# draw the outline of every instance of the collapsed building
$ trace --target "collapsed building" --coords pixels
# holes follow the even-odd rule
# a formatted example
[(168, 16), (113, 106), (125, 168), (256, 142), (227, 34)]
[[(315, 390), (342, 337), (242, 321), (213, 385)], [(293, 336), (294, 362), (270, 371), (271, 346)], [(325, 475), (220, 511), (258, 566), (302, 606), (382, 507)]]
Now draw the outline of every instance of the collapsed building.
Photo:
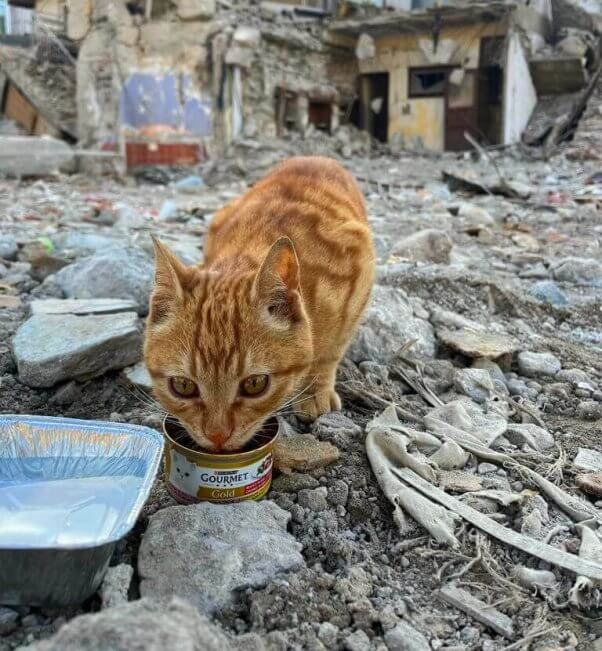
[[(195, 163), (220, 155), (233, 140), (315, 130), (334, 133), (341, 124), (352, 124), (393, 147), (437, 151), (470, 149), (470, 137), (488, 146), (519, 143), (538, 109), (554, 94), (580, 93), (592, 81), (600, 62), (596, 17), (564, 0), (527, 0), (486, 2), (410, 0), (390, 0), (386, 7), (316, 0), (303, 6), (262, 1), (258, 6), (221, 0), (30, 0), (33, 15), (50, 15), (65, 33), (44, 31), (46, 42), (56, 39), (78, 58), (72, 60), (75, 127), (54, 114), (48, 121), (55, 132), (76, 134), (80, 147), (122, 157), (128, 166)], [(40, 111), (40, 101), (8, 63), (6, 53), (0, 64), (12, 85)], [(6, 111), (6, 90), (0, 104)], [(22, 6), (25, 0), (8, 0)]]

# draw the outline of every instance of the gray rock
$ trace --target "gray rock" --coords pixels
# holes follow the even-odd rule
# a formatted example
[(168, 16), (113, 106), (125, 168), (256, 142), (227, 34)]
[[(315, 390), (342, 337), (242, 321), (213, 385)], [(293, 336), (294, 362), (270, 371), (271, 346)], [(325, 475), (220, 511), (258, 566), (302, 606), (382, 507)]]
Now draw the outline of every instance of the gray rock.
[(487, 359), (475, 359), (472, 365), (472, 368), (486, 370), (489, 374), (493, 382), (498, 382), (505, 385), (507, 381), (505, 376), (498, 364), (491, 360)]
[(307, 474), (293, 472), (289, 474), (282, 474), (275, 478), (272, 485), (274, 491), (289, 493), (296, 493), (304, 489), (313, 489), (319, 487), (319, 481), (312, 476)]
[(337, 642), (338, 635), (339, 631), (338, 627), (329, 622), (324, 622), (320, 624), (317, 635), (319, 640), (329, 649), (334, 648)]
[(372, 295), (372, 300), (367, 310), (362, 324), (348, 351), (349, 357), (356, 363), (368, 360), (382, 363), (386, 363), (390, 357), (398, 352), (405, 343), (413, 339), (417, 340), (412, 350), (417, 353), (432, 357), (435, 352), (435, 338), (433, 328), (429, 322), (415, 317), (410, 303), (405, 293), (398, 288), (375, 285)]
[(585, 383), (590, 383), (589, 376), (582, 370), (572, 368), (574, 369), (564, 369), (559, 372), (556, 377), (559, 382), (565, 382), (574, 384)]
[(405, 621), (401, 621), (392, 629), (386, 632), (384, 638), (388, 651), (430, 651), (430, 646), (425, 636)]
[(457, 209), (457, 214), (462, 220), (464, 228), (478, 230), (487, 227), (491, 227), (495, 225), (495, 220), (487, 210), (473, 204), (464, 202), (459, 205)]
[(363, 630), (357, 630), (346, 637), (344, 641), (344, 649), (347, 651), (370, 651), (370, 640), (367, 635)]
[(111, 608), (99, 613), (82, 615), (63, 625), (53, 637), (22, 647), (21, 651), (163, 651), (167, 649), (180, 649), (188, 651), (230, 651), (232, 647), (229, 640), (221, 629), (212, 623), (188, 603), (180, 599), (174, 598), (168, 604), (155, 602), (149, 599), (143, 599), (129, 603), (119, 608)]
[(115, 315), (76, 316), (72, 315), (34, 315), (20, 326), (13, 340), (13, 349), (20, 380), (32, 387), (48, 387), (69, 379), (98, 376), (110, 370), (122, 368), (138, 361), (141, 355), (142, 338), (136, 313), (127, 312)]
[(528, 388), (525, 382), (516, 378), (512, 378), (507, 381), (507, 385), (510, 395), (524, 396), (528, 393)]
[(561, 362), (557, 357), (550, 353), (540, 353), (525, 351), (518, 354), (518, 362), (519, 370), (521, 374), (528, 377), (547, 376), (555, 376), (561, 369)]
[(488, 463), (480, 463), (478, 466), (478, 473), (482, 475), (490, 473), (494, 473), (498, 471), (498, 467), (494, 464)]
[(333, 482), (328, 488), (328, 494), (327, 496), (328, 502), (336, 506), (344, 506), (347, 504), (349, 493), (349, 486), (345, 481), (338, 479)]
[(256, 502), (248, 501), (234, 504), (220, 505), (205, 503), (196, 505), (167, 507), (152, 516), (141, 543), (138, 560), (141, 595), (164, 599), (175, 595), (187, 598), (203, 613), (212, 613), (235, 601), (236, 591), (251, 587), (262, 587), (274, 576), (280, 572), (297, 569), (304, 565), (300, 544), (285, 530), (291, 515), (270, 501)]
[(201, 18), (206, 19), (211, 18), (215, 12), (215, 0), (174, 0), (174, 4), (176, 5), (178, 17), (184, 20), (189, 20)]
[(403, 258), (414, 262), (418, 261), (448, 264), (450, 260), (450, 253), (453, 245), (451, 240), (447, 234), (442, 231), (435, 229), (424, 229), (404, 238), (396, 243), (392, 248), (391, 255)]
[(508, 428), (505, 434), (506, 438), (512, 443), (520, 447), (527, 445), (533, 449), (542, 452), (554, 446), (554, 439), (548, 431), (538, 425), (532, 424), (517, 424), (509, 423)]
[(328, 506), (326, 498), (327, 494), (327, 489), (324, 487), (320, 487), (313, 489), (303, 489), (298, 492), (298, 502), (302, 507), (310, 509), (311, 511), (318, 512), (325, 510)]
[(360, 565), (355, 565), (350, 568), (348, 577), (338, 579), (335, 584), (335, 590), (341, 596), (344, 601), (349, 603), (358, 601), (369, 597), (373, 590), (373, 584), (371, 578)]
[(11, 235), (0, 235), (0, 258), (7, 260), (12, 261), (16, 260), (18, 251), (18, 246), (16, 238)]
[(568, 298), (554, 281), (547, 280), (543, 280), (533, 284), (529, 290), (529, 293), (539, 301), (545, 302), (557, 307), (563, 307), (569, 304)]
[(108, 236), (93, 232), (83, 233), (79, 231), (67, 231), (56, 234), (52, 239), (58, 250), (67, 251), (78, 257), (87, 256), (97, 252), (99, 253), (120, 246), (120, 240), (115, 237)]
[(600, 403), (593, 400), (581, 401), (577, 406), (576, 411), (576, 416), (581, 419), (593, 421), (602, 417), (602, 406)]
[(108, 568), (100, 589), (101, 603), (103, 609), (118, 606), (122, 606), (128, 602), (128, 593), (134, 570), (132, 566), (126, 563)]
[(439, 468), (443, 470), (455, 470), (463, 468), (469, 460), (469, 453), (467, 452), (451, 439), (442, 444), (440, 448), (432, 455), (430, 456), (430, 460), (436, 463)]
[(343, 433), (352, 437), (362, 432), (362, 428), (352, 420), (340, 412), (329, 412), (317, 418), (312, 425), (312, 432), (317, 436), (327, 436), (334, 433)]
[(141, 361), (133, 366), (125, 369), (123, 373), (129, 382), (144, 389), (148, 390), (152, 389), (153, 385), (152, 379), (144, 361)]
[(477, 403), (483, 404), (490, 398), (494, 388), (490, 374), (486, 370), (473, 368), (459, 369), (455, 372), (454, 383), (456, 390), (468, 396)]
[(596, 450), (585, 448), (578, 448), (577, 454), (573, 462), (574, 466), (579, 469), (597, 472), (602, 472), (602, 452)]
[(552, 269), (553, 276), (556, 280), (574, 283), (598, 286), (602, 286), (602, 263), (596, 259), (590, 258), (580, 258), (570, 257), (559, 261)]
[(0, 606), (0, 636), (7, 635), (9, 634), (17, 628), (17, 622), (19, 618), (19, 613), (14, 610), (10, 608)]
[(113, 247), (96, 253), (92, 256), (65, 267), (45, 281), (59, 284), (66, 298), (88, 299), (95, 298), (116, 298), (136, 301), (138, 314), (145, 315), (148, 311), (149, 299), (153, 284), (154, 266), (152, 259), (141, 249), (134, 247)]

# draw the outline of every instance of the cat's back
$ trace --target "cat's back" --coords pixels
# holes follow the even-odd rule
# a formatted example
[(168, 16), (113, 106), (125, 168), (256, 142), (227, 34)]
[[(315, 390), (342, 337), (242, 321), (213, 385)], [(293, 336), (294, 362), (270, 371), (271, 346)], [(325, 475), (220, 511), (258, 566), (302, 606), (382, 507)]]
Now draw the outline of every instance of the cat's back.
[(255, 253), (258, 261), (275, 240), (284, 235), (290, 237), (297, 247), (300, 257), (304, 257), (302, 251), (313, 240), (319, 247), (330, 248), (329, 243), (344, 247), (372, 249), (371, 236), (367, 221), (364, 199), (355, 179), (335, 160), (323, 157), (294, 157), (280, 164), (241, 197), (232, 202), (217, 213), (210, 227), (205, 248), (205, 259), (210, 265), (213, 260), (234, 254), (236, 250)]

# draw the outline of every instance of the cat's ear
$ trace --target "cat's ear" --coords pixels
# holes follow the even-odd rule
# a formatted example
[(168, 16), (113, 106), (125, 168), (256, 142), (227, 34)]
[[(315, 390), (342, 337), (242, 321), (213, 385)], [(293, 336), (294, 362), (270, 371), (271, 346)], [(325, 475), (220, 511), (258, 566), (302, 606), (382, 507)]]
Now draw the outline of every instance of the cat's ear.
[(300, 270), (298, 258), (292, 241), (287, 237), (282, 237), (276, 241), (268, 252), (255, 278), (253, 289), (256, 300), (262, 305), (275, 320), (287, 322), (297, 322), (305, 317), (300, 291)]
[(186, 286), (190, 277), (189, 269), (170, 251), (168, 247), (157, 238), (151, 235), (154, 247), (155, 261), (155, 285), (151, 299), (149, 315), (151, 323), (158, 323), (173, 311), (177, 303), (183, 299)]

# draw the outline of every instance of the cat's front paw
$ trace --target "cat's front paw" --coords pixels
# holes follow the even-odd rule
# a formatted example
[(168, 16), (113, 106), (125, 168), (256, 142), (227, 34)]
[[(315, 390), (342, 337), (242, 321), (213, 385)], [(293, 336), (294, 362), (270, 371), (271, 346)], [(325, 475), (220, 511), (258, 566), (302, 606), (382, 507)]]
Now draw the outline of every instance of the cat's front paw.
[(297, 404), (295, 411), (295, 415), (301, 420), (305, 422), (311, 422), (323, 414), (335, 411), (340, 411), (342, 406), (341, 400), (335, 389), (330, 389), (316, 394)]

